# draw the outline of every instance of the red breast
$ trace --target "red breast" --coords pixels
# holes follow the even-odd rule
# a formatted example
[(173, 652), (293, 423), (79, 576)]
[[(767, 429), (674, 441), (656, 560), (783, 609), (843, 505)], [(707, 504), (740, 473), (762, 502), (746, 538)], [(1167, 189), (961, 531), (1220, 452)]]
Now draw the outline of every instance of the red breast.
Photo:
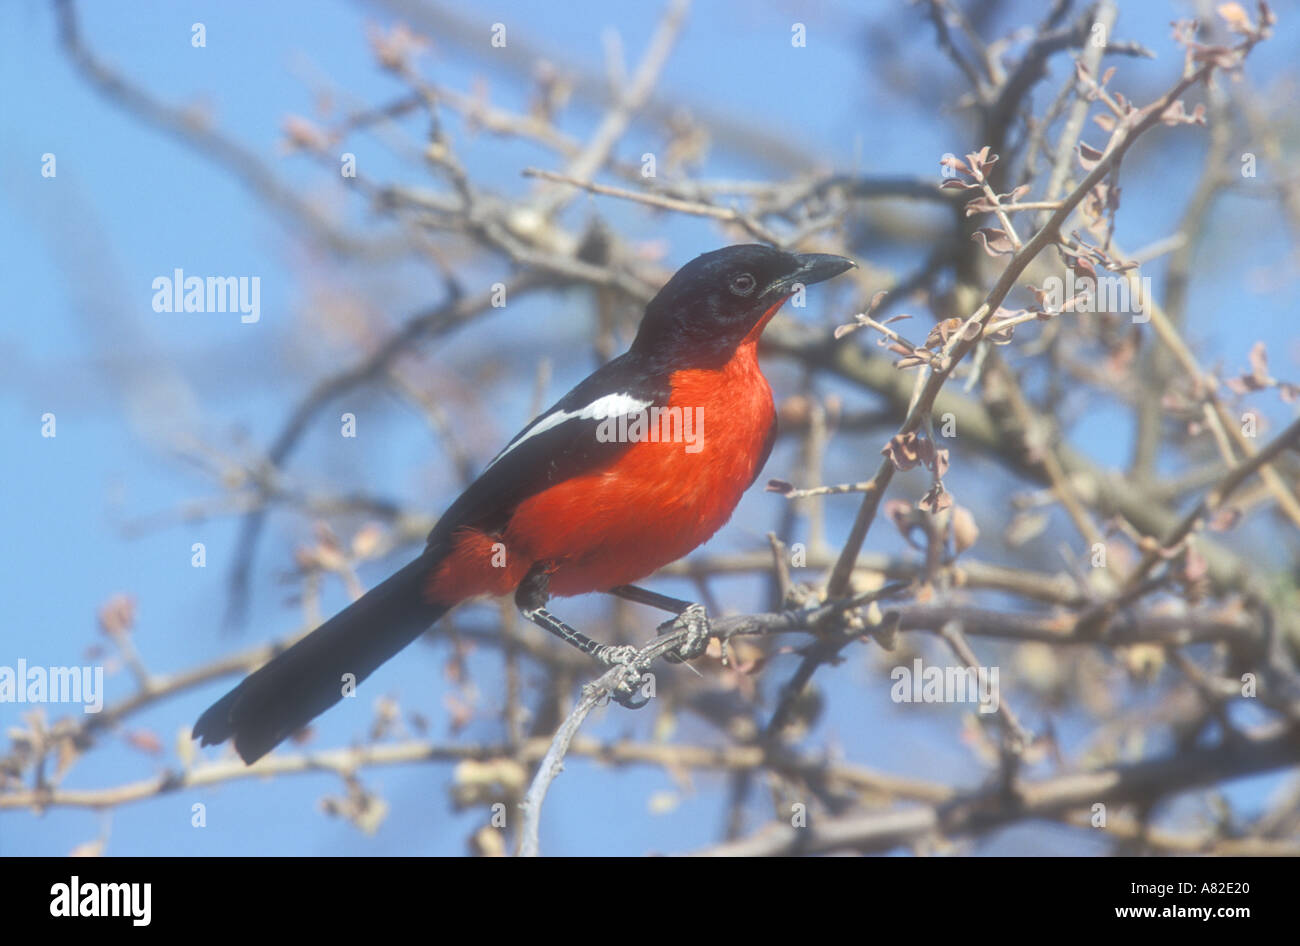
[(634, 582), (693, 551), (726, 523), (765, 458), (764, 448), (776, 415), (771, 390), (759, 367), (756, 348), (763, 326), (780, 306), (774, 305), (722, 368), (679, 370), (672, 375), (669, 408), (680, 409), (682, 439), (674, 442), (639, 440), (606, 468), (561, 482), (520, 503), (501, 536), (466, 529), (458, 535), (452, 552), (435, 569), (429, 585), (432, 600), (448, 604), (483, 594), (504, 595), (513, 591), (537, 561), (551, 562), (550, 592), (555, 595), (580, 595)]

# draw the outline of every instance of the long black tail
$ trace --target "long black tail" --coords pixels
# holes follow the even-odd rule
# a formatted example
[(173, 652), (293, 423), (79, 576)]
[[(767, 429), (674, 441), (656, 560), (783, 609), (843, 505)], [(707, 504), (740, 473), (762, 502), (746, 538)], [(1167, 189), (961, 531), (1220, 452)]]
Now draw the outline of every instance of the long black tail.
[(429, 571), (429, 559), (424, 557), (412, 562), (253, 673), (204, 712), (193, 727), (193, 737), (201, 739), (203, 745), (216, 744), (233, 737), (237, 752), (250, 765), (342, 698), (346, 673), (358, 684), (382, 664), (412, 642), (449, 609), (423, 601), (420, 589)]

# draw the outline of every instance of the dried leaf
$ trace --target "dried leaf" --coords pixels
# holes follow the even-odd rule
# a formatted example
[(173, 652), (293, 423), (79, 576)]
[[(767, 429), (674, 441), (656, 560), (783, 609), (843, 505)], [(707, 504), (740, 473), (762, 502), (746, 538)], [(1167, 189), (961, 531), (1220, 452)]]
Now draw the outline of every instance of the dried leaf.
[(1226, 27), (1232, 32), (1245, 35), (1254, 34), (1255, 28), (1245, 9), (1238, 2), (1227, 2), (1219, 5), (1216, 9), (1218, 16), (1225, 21)]
[(1198, 104), (1191, 114), (1186, 113), (1182, 100), (1177, 100), (1162, 113), (1161, 120), (1165, 125), (1172, 126), (1183, 124), (1191, 124), (1204, 125), (1206, 112), (1204, 104)]
[(970, 174), (970, 169), (961, 159), (954, 156), (942, 158), (940, 162), (941, 166), (948, 167), (953, 169), (961, 173)]
[(125, 737), (126, 742), (133, 748), (152, 755), (161, 755), (163, 748), (161, 741), (157, 735), (149, 730), (139, 729), (128, 732)]
[(1077, 146), (1077, 157), (1080, 165), (1086, 171), (1092, 171), (1097, 165), (1103, 155), (1103, 152), (1090, 146), (1081, 140)]
[(941, 482), (934, 482), (925, 495), (918, 503), (918, 508), (934, 514), (951, 507), (953, 503), (951, 495), (946, 490)]
[(914, 468), (920, 463), (919, 451), (921, 442), (914, 431), (906, 434), (896, 434), (882, 449), (882, 453), (889, 458), (897, 470), (904, 471)]
[(1047, 290), (1045, 290), (1031, 284), (1026, 284), (1025, 288), (1033, 295), (1035, 301), (1031, 309), (1046, 309), (1051, 293)]
[(935, 454), (935, 448), (933, 442), (927, 439), (920, 439), (918, 438), (916, 442), (916, 449), (917, 455), (921, 463), (928, 469), (933, 469)]
[(1234, 393), (1243, 394), (1268, 388), (1276, 385), (1277, 381), (1269, 375), (1267, 349), (1263, 342), (1257, 342), (1251, 349), (1249, 356), (1251, 367), (1250, 373), (1233, 378), (1226, 379), (1225, 383)]
[(110, 637), (130, 631), (134, 625), (136, 609), (135, 599), (129, 595), (120, 593), (112, 596), (100, 608), (98, 614), (98, 620), (101, 631)]
[(888, 290), (880, 290), (874, 294), (869, 304), (866, 314), (869, 316), (878, 309), (888, 295)]
[(1009, 255), (1013, 253), (1015, 248), (1005, 231), (994, 228), (979, 228), (972, 233), (972, 238), (979, 238), (984, 250), (991, 256)]
[(330, 137), (324, 130), (309, 120), (300, 116), (289, 114), (283, 119), (282, 127), (287, 139), (286, 146), (294, 150), (322, 151), (330, 146)]
[[(997, 345), (1007, 345), (1013, 340), (1016, 324), (1007, 324), (985, 335), (988, 340)], [(1024, 309), (1016, 312), (1009, 312), (999, 308), (998, 313), (999, 318), (1010, 318), (1027, 313)]]
[(950, 525), (955, 553), (959, 555), (964, 551), (974, 545), (978, 538), (979, 530), (973, 515), (969, 509), (956, 504), (953, 508)]
[(1096, 269), (1091, 260), (1084, 256), (1080, 255), (1069, 257), (1067, 263), (1075, 272), (1092, 280), (1096, 280)]
[(951, 336), (963, 326), (963, 319), (953, 317), (937, 323), (927, 336), (925, 348), (938, 348), (946, 345)]
[(966, 155), (966, 158), (973, 170), (980, 176), (985, 176), (986, 170), (994, 165), (999, 159), (998, 155), (994, 154), (990, 154), (990, 148), (986, 144), (980, 151), (972, 153)]
[(370, 37), (371, 47), (380, 65), (387, 69), (398, 70), (409, 68), (411, 60), (427, 46), (427, 41), (413, 33), (406, 25), (399, 23), (390, 31), (372, 30)]

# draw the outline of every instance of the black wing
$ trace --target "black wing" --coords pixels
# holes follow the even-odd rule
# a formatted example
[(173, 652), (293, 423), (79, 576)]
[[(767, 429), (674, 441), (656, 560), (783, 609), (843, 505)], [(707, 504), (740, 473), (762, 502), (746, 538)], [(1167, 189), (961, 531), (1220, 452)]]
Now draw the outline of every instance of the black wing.
[(666, 405), (670, 391), (664, 375), (647, 372), (634, 353), (625, 353), (594, 372), (520, 431), (441, 517), (427, 539), (431, 550), (446, 548), (453, 531), (465, 525), (491, 533), (501, 531), (520, 502), (559, 482), (613, 463), (632, 444), (615, 440), (602, 441), (596, 434), (602, 419), (589, 410), (597, 402), (619, 414), (636, 405), (659, 406)]

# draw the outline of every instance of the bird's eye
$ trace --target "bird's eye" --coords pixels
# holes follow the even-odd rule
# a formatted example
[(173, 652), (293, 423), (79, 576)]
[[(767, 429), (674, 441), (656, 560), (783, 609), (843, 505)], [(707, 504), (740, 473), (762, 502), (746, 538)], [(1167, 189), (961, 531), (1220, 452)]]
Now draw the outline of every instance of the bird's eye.
[(742, 273), (731, 279), (730, 288), (733, 293), (740, 296), (747, 296), (752, 292), (756, 284), (753, 276), (748, 273)]

